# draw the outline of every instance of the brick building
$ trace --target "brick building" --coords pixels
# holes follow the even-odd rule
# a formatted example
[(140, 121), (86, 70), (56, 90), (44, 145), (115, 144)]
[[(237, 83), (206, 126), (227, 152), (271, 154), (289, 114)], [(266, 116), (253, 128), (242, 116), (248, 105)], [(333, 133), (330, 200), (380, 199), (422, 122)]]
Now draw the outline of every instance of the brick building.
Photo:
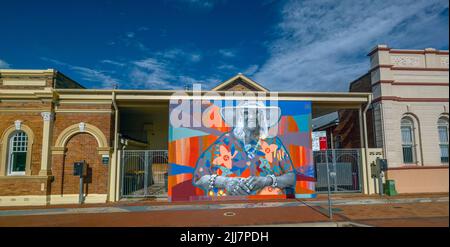
[[(0, 200), (4, 203), (11, 202), (19, 204), (42, 204), (62, 202), (76, 198), (78, 191), (78, 179), (72, 175), (72, 167), (68, 166), (82, 157), (90, 164), (92, 182), (87, 185), (85, 189), (90, 195), (85, 199), (89, 202), (96, 202), (105, 201), (106, 197), (101, 195), (106, 195), (108, 186), (108, 167), (101, 164), (102, 155), (109, 155), (113, 131), (111, 103), (98, 101), (94, 104), (88, 105), (78, 102), (58, 104), (58, 89), (85, 89), (80, 85), (56, 70), (0, 70), (0, 81), (1, 88), (0, 97), (1, 115), (0, 128), (2, 132), (1, 136), (0, 173)], [(96, 127), (97, 123), (101, 123), (101, 128)], [(83, 133), (77, 134), (81, 129)], [(61, 195), (72, 195), (67, 197)]]
[[(367, 114), (368, 128), (368, 148), (382, 148), (384, 157), (388, 160), (388, 170), (385, 178), (395, 180), (398, 192), (403, 193), (436, 192), (449, 192), (448, 149), (449, 93), (449, 60), (448, 51), (442, 51), (431, 48), (420, 50), (414, 50), (392, 49), (385, 45), (377, 45), (368, 55), (370, 59), (370, 69), (367, 73), (350, 83), (349, 92), (369, 92), (373, 94), (373, 99)], [(339, 112), (340, 118), (340, 124), (332, 129), (334, 136), (340, 136), (344, 147), (354, 147), (360, 145), (358, 136), (360, 132), (356, 121), (358, 114), (353, 111), (344, 110)]]

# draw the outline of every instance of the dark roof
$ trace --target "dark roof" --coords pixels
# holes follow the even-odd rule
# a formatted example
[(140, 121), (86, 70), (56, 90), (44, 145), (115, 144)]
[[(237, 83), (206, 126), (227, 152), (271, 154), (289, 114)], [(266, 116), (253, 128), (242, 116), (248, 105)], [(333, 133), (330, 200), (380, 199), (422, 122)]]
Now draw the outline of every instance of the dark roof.
[(320, 130), (326, 128), (324, 127), (328, 127), (336, 125), (339, 123), (339, 117), (338, 112), (334, 112), (312, 119), (312, 126), (313, 130)]

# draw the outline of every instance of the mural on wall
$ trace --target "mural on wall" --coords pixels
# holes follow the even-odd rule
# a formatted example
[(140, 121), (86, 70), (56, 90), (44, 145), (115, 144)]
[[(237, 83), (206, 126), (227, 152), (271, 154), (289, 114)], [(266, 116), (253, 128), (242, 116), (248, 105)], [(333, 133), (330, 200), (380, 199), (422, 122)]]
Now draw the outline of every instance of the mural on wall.
[(168, 195), (171, 201), (233, 199), (286, 198), (297, 197), (314, 197), (314, 172), (311, 148), (311, 102), (303, 101), (277, 101), (276, 106), (267, 106), (262, 102), (256, 101), (208, 102), (201, 103), (200, 112), (196, 112), (193, 106), (189, 111), (181, 111), (181, 102), (171, 103), (169, 110), (171, 118), (187, 120), (189, 124), (178, 126), (171, 120), (169, 124), (169, 170)]

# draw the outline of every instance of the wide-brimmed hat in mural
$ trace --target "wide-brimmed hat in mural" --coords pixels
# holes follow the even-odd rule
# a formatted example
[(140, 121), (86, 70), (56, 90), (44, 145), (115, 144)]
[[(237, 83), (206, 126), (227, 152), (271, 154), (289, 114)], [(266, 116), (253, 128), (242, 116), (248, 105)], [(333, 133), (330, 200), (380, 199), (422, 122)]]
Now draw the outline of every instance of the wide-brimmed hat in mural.
[(259, 112), (258, 116), (265, 118), (260, 120), (264, 122), (267, 127), (271, 127), (277, 124), (281, 116), (281, 111), (280, 107), (276, 106), (266, 106), (261, 102), (257, 101), (244, 101), (235, 106), (227, 106), (221, 108), (220, 113), (226, 124), (230, 126), (234, 127), (237, 121), (236, 119), (239, 115), (239, 111), (250, 110), (254, 110)]

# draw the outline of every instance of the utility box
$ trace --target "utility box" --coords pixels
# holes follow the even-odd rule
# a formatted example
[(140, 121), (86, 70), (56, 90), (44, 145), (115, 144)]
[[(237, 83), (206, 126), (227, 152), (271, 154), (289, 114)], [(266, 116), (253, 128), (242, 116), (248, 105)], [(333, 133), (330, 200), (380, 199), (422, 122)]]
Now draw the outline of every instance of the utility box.
[(387, 161), (386, 159), (382, 159), (378, 157), (377, 157), (375, 161), (371, 163), (371, 177), (374, 178), (379, 178), (381, 173), (382, 172), (386, 172), (388, 167)]
[(388, 164), (386, 159), (377, 158), (376, 161), (378, 163), (377, 166), (379, 166), (380, 171), (386, 172), (388, 168)]
[(395, 188), (395, 181), (393, 180), (386, 180), (385, 185), (384, 183), (384, 188), (385, 194), (387, 194), (389, 196), (394, 196), (398, 194)]
[(78, 162), (74, 162), (74, 166), (73, 173), (74, 176), (86, 177), (87, 175), (87, 165), (85, 161), (80, 161)]
[(370, 164), (371, 170), (371, 177), (374, 178), (379, 178), (380, 176), (381, 171), (380, 167), (380, 163), (378, 162), (378, 158), (376, 161), (372, 162), (371, 166)]

